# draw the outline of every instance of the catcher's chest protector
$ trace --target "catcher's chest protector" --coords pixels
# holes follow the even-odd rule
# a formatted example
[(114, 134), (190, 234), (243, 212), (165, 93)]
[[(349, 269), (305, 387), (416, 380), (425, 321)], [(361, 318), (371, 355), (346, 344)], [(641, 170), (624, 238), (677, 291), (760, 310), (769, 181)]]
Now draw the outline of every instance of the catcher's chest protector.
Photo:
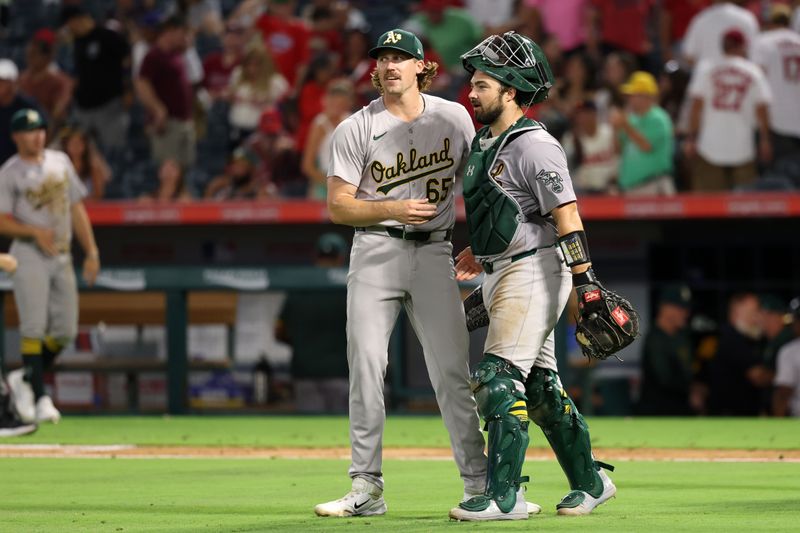
[(513, 126), (500, 135), (494, 143), (485, 150), (481, 150), (480, 141), (488, 130), (488, 126), (480, 130), (473, 141), (463, 180), (463, 194), (465, 202), (470, 241), (473, 254), (477, 256), (490, 256), (500, 254), (506, 250), (512, 241), (519, 225), (525, 218), (519, 203), (499, 185), (490, 172), (502, 147), (518, 135), (532, 129), (540, 129), (541, 125), (530, 119), (522, 118)]

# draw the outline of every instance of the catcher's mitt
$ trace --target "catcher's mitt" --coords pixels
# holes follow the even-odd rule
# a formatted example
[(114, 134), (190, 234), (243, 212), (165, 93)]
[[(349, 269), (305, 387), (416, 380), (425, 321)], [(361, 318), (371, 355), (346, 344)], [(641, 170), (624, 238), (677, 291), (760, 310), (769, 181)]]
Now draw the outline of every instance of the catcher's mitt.
[(464, 301), (464, 307), (467, 327), (470, 332), (489, 325), (489, 316), (487, 311), (483, 302), (482, 290), (482, 286), (479, 286), (470, 293)]
[(633, 342), (639, 334), (639, 318), (638, 314), (629, 302), (616, 293), (605, 288), (597, 282), (577, 287), (579, 314), (576, 326), (575, 336), (584, 355), (590, 358), (605, 360)]

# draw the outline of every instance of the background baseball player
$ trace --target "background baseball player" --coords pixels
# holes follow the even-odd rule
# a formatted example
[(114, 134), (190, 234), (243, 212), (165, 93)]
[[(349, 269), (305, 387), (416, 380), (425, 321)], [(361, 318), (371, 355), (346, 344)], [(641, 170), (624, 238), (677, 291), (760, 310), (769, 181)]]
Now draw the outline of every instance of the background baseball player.
[(66, 154), (45, 148), (45, 120), (36, 110), (24, 109), (12, 115), (11, 130), (18, 152), (0, 168), (0, 233), (13, 238), (10, 251), (20, 265), (13, 278), (15, 300), (20, 320), (21, 349), (23, 368), (9, 373), (8, 380), (13, 393), (17, 411), (22, 421), (58, 422), (60, 414), (44, 391), (43, 373), (52, 365), (55, 358), (77, 333), (77, 287), (70, 251), (73, 230), (86, 255), (83, 270), (84, 280), (91, 286), (99, 269), (99, 257), (91, 225), (82, 201), (86, 191)]
[(349, 470), (353, 489), (341, 499), (316, 506), (315, 513), (326, 516), (376, 515), (385, 513), (382, 470), (382, 436), (385, 416), (384, 385), (390, 335), (402, 306), (423, 346), (425, 361), (467, 494), (482, 493), (487, 463), (476, 408), (468, 383), (468, 335), (454, 271), (450, 238), (455, 221), (454, 194), (456, 176), (466, 158), (474, 129), (468, 114), (461, 105), (420, 93), (428, 88), (438, 65), (424, 61), (422, 46), (416, 35), (399, 29), (384, 33), (369, 54), (378, 60), (373, 82), (383, 95), (341, 123), (334, 132), (328, 182), (328, 204), (332, 222), (356, 227), (348, 275), (347, 328), (350, 391), (349, 404), (352, 463)]
[[(607, 298), (593, 275), (585, 235), (562, 146), (538, 123), (525, 117), (523, 108), (545, 99), (554, 79), (542, 50), (527, 37), (510, 32), (489, 37), (462, 57), (466, 69), (472, 73), (470, 99), (478, 122), (488, 125), (477, 133), (464, 174), (463, 187), (471, 245), (457, 256), (457, 279), (471, 279), (484, 270), (483, 299), (490, 318), (483, 359), (472, 373), (471, 383), (481, 415), (487, 423), (489, 464), (485, 494), (466, 500), (450, 512), (451, 518), (462, 520), (526, 519), (528, 514), (518, 498), (522, 466), (529, 439), (527, 431), (530, 418), (542, 429), (573, 489), (557, 505), (558, 514), (584, 515), (616, 494), (615, 486), (592, 456), (588, 427), (560, 383), (556, 362), (553, 330), (566, 305), (574, 284), (581, 302), (595, 307)], [(595, 339), (578, 339), (591, 345)]]

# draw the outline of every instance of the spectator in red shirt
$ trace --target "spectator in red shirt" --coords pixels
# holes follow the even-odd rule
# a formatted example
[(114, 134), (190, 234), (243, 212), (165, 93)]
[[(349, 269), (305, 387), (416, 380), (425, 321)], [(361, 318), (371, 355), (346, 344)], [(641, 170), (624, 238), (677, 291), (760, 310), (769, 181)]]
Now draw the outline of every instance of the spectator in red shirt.
[(310, 30), (302, 20), (294, 16), (296, 5), (296, 0), (270, 0), (267, 11), (255, 22), (280, 71), (292, 87), (296, 90), (297, 81), (302, 79), (304, 66), (310, 61)]
[(639, 61), (639, 68), (647, 65), (647, 56), (654, 48), (647, 35), (648, 20), (653, 4), (653, 0), (591, 0), (594, 7), (594, 28), (589, 30), (595, 32), (603, 54), (621, 50), (631, 52)]
[(659, 22), (660, 48), (662, 63), (680, 57), (681, 43), (690, 22), (698, 13), (710, 5), (710, 0), (664, 0), (658, 8), (657, 18)]
[(51, 29), (43, 28), (34, 33), (26, 48), (26, 58), (27, 68), (20, 74), (19, 83), (20, 92), (34, 98), (48, 116), (50, 133), (54, 132), (60, 123), (64, 120), (73, 95), (74, 83), (67, 75), (62, 72), (54, 61), (56, 35)]
[(306, 197), (308, 182), (301, 174), (299, 152), (296, 148), (292, 137), (285, 130), (280, 112), (276, 109), (271, 108), (264, 111), (260, 118), (258, 130), (249, 137), (243, 145), (250, 149), (259, 156), (259, 163), (256, 168), (256, 177), (267, 196), (294, 197)]
[(226, 26), (222, 41), (222, 50), (213, 52), (207, 55), (203, 61), (204, 78), (202, 84), (213, 100), (219, 99), (227, 90), (232, 72), (241, 62), (245, 39), (244, 36), (246, 29), (236, 22), (230, 21)]
[(341, 64), (341, 72), (354, 84), (358, 106), (366, 105), (378, 95), (371, 81), (372, 73), (376, 68), (376, 61), (368, 56), (368, 51), (373, 45), (368, 33), (358, 30), (352, 30), (346, 34), (344, 51)]
[(335, 57), (327, 53), (319, 53), (312, 59), (307, 72), (307, 80), (302, 84), (297, 102), (298, 124), (296, 135), (297, 149), (302, 153), (312, 121), (323, 109), (323, 99), (328, 83), (337, 75)]
[(176, 17), (171, 17), (160, 23), (158, 36), (154, 44), (145, 57), (135, 84), (138, 96), (149, 113), (150, 119), (148, 134), (151, 144), (151, 156), (160, 165), (168, 160), (176, 161), (184, 170), (194, 164), (196, 153), (195, 147), (196, 137), (193, 120), (193, 90), (188, 77), (185, 63), (186, 29), (184, 22)]

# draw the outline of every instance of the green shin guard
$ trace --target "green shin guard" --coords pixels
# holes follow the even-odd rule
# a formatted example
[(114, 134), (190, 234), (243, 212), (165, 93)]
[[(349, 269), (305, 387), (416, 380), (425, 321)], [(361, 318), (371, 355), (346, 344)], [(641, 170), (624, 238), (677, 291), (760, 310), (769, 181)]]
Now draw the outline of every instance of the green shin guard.
[(521, 391), (522, 377), (518, 370), (505, 360), (487, 353), (471, 376), (471, 384), (481, 416), (485, 420), (488, 431), (488, 462), (487, 483), (485, 495), (473, 498), (461, 504), (462, 508), (473, 511), (480, 511), (487, 508), (493, 499), (501, 512), (508, 513), (513, 509), (516, 503), (516, 496), (521, 481), (525, 481), (520, 476), (529, 440), (528, 431), (528, 420), (525, 394)]
[(528, 413), (530, 418), (542, 429), (568, 480), (571, 489), (587, 492), (594, 497), (599, 497), (603, 491), (603, 483), (597, 471), (603, 463), (596, 462), (592, 455), (588, 426), (563, 388), (557, 374), (551, 370), (534, 367), (526, 380), (526, 392), (528, 399)]

